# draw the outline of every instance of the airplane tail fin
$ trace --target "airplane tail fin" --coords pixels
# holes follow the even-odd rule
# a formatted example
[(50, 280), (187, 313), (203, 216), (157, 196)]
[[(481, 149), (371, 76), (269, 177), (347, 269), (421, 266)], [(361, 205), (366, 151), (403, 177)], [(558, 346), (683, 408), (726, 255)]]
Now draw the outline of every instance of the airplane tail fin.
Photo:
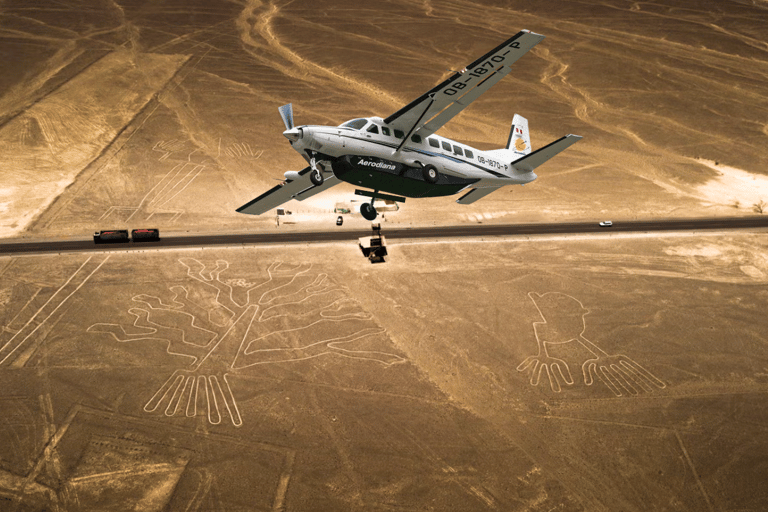
[(514, 152), (518, 154), (528, 155), (531, 151), (531, 144), (528, 126), (528, 120), (518, 114), (515, 114), (513, 120), (507, 143), (506, 149)]
[(582, 138), (581, 136), (570, 134), (532, 152), (527, 119), (515, 113), (506, 148), (486, 152), (504, 161), (511, 163), (511, 174), (523, 174), (532, 173), (534, 169)]
[(493, 155), (506, 162), (517, 160), (531, 153), (531, 145), (528, 127), (528, 120), (518, 114), (515, 113), (509, 135), (506, 148), (488, 151)]

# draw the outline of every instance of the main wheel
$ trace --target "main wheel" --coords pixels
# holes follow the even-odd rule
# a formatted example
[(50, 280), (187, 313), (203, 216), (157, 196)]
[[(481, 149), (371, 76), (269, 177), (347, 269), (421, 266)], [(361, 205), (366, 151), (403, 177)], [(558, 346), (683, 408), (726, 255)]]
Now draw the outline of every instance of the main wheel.
[(439, 178), (439, 174), (436, 168), (432, 165), (427, 165), (422, 168), (423, 177), (426, 181), (433, 184), (437, 182)]
[(317, 186), (322, 185), (324, 179), (321, 171), (317, 170), (318, 169), (313, 169), (310, 173), (310, 181), (311, 181), (313, 185)]
[(363, 203), (360, 207), (360, 211), (362, 215), (365, 219), (369, 221), (373, 221), (377, 216), (377, 212), (373, 205), (369, 203)]

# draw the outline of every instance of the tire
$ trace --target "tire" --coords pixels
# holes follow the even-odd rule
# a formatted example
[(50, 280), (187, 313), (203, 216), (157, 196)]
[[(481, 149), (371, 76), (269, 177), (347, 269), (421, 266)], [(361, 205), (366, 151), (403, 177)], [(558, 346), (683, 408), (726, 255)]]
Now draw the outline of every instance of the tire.
[(360, 207), (360, 211), (362, 215), (365, 219), (369, 221), (373, 221), (378, 215), (376, 209), (369, 203), (363, 203)]
[(310, 171), (310, 180), (314, 186), (321, 186), (324, 180), (322, 173), (318, 170), (314, 169)]
[(439, 179), (439, 173), (436, 168), (432, 165), (427, 165), (422, 168), (423, 177), (425, 181), (432, 184), (436, 183)]

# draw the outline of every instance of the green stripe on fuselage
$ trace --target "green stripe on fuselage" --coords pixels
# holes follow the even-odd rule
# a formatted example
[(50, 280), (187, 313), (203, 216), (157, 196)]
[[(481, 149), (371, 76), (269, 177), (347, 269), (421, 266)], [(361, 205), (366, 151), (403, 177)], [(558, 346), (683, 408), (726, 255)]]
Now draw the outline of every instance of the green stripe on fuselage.
[(464, 179), (443, 174), (439, 175), (438, 182), (433, 184), (425, 181), (420, 168), (408, 167), (398, 163), (380, 159), (361, 157), (366, 161), (373, 161), (391, 164), (391, 168), (383, 166), (375, 167), (371, 166), (367, 167), (351, 164), (362, 158), (351, 155), (333, 162), (333, 173), (341, 180), (351, 184), (375, 190), (413, 198), (424, 197), (435, 197), (452, 195), (469, 185), (479, 180), (473, 179)]

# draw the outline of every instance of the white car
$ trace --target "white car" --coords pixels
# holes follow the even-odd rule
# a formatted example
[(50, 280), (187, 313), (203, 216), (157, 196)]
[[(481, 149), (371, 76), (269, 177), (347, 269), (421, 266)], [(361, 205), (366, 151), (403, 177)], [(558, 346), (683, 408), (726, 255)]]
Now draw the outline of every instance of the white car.
[(612, 225), (612, 221), (608, 220), (609, 221), (601, 221), (599, 224), (600, 227), (611, 227)]

